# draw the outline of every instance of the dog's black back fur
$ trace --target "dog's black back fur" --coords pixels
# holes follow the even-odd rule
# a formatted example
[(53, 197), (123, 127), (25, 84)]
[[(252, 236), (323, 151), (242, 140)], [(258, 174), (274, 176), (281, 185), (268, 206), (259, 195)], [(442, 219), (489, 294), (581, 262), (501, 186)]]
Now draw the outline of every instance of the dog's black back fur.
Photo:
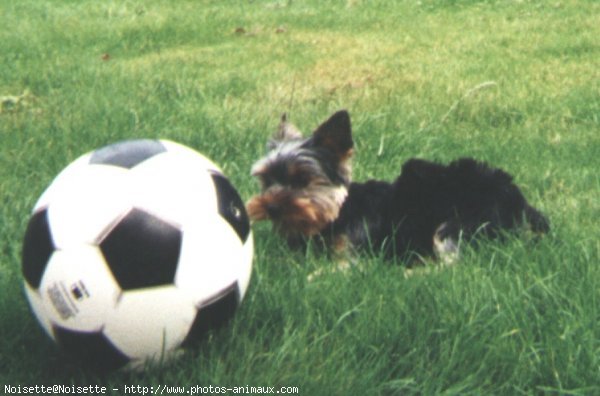
[(503, 230), (510, 231), (525, 223), (535, 232), (546, 232), (550, 228), (547, 219), (539, 212), (528, 204), (525, 198), (508, 173), (469, 158), (462, 158), (451, 163), (447, 166), (419, 159), (411, 159), (404, 164), (400, 176), (392, 183), (373, 181), (350, 184), (347, 198), (341, 209), (340, 215), (327, 231), (330, 237), (344, 234), (353, 247), (374, 249), (391, 256), (403, 255), (412, 252), (422, 255), (434, 254), (433, 238), (437, 232), (439, 237), (468, 240), (477, 235), (484, 235), (491, 238), (497, 237)]

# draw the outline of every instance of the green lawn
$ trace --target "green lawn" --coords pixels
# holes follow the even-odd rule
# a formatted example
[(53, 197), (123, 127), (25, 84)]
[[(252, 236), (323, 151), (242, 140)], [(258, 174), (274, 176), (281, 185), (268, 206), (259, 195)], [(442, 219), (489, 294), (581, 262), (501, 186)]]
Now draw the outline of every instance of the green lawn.
[[(0, 0), (0, 390), (6, 385), (95, 384), (123, 389), (124, 385), (296, 386), (305, 395), (438, 394), (600, 394), (600, 40), (600, 3), (594, 0), (248, 1), (138, 1)], [(172, 365), (138, 374), (118, 373), (101, 376), (80, 369), (57, 354), (34, 321), (23, 294), (20, 267), (21, 241), (32, 206), (55, 175), (79, 155), (105, 144), (133, 137), (167, 138), (192, 146), (222, 166), (245, 200), (259, 189), (248, 173), (285, 110), (296, 125), (308, 133), (336, 109), (347, 108), (352, 116), (355, 143), (354, 180), (395, 178), (404, 160), (414, 156), (442, 161), (469, 155), (510, 171), (531, 203), (549, 216), (553, 232), (538, 243), (513, 238), (504, 244), (486, 243), (477, 251), (466, 250), (458, 266), (405, 279), (402, 267), (366, 255), (360, 258), (364, 270), (323, 275), (309, 284), (307, 274), (331, 264), (323, 257), (289, 251), (266, 223), (254, 226), (255, 258), (251, 286), (235, 320)]]

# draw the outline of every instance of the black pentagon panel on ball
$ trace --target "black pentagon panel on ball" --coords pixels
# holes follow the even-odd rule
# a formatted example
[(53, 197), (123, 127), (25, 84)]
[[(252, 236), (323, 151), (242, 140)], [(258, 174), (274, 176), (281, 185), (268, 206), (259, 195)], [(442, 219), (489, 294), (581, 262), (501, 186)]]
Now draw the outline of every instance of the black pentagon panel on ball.
[(167, 150), (165, 146), (158, 140), (142, 139), (137, 140), (128, 140), (112, 144), (96, 150), (92, 155), (89, 164), (101, 164), (117, 166), (129, 169), (150, 158)]
[(111, 270), (117, 282), (123, 290), (127, 290), (172, 284), (174, 280), (180, 255), (182, 236), (180, 229), (143, 210), (134, 208), (106, 235), (99, 245), (107, 263)]
[(213, 173), (212, 178), (216, 189), (219, 214), (230, 224), (237, 234), (242, 242), (245, 243), (248, 237), (250, 230), (250, 225), (248, 216), (243, 203), (238, 193), (226, 177), (218, 173)]
[(53, 326), (53, 332), (54, 336), (59, 346), (71, 357), (86, 367), (102, 371), (114, 370), (125, 366), (131, 359), (119, 351), (101, 331), (95, 332), (83, 332), (66, 329), (59, 326)]
[(184, 347), (192, 345), (202, 340), (210, 330), (217, 329), (227, 323), (233, 316), (241, 301), (241, 294), (237, 282), (224, 289), (209, 301), (201, 305), (198, 309), (196, 316), (188, 334), (182, 344)]
[(36, 289), (40, 286), (41, 280), (49, 260), (55, 248), (52, 238), (48, 220), (47, 208), (34, 214), (30, 219), (25, 233), (22, 254), (22, 271), (25, 279), (30, 286)]

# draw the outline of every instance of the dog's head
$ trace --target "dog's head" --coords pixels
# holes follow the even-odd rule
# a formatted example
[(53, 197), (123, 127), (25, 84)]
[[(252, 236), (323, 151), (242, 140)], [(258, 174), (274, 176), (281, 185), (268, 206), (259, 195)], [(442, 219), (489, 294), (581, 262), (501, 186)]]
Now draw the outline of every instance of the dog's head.
[(313, 236), (338, 217), (340, 209), (346, 197), (351, 177), (351, 167), (350, 162), (353, 146), (350, 119), (347, 111), (342, 110), (334, 114), (317, 128), (310, 137), (306, 138), (283, 116), (278, 130), (268, 143), (269, 153), (253, 165), (251, 173), (260, 180), (262, 192), (247, 203), (247, 208), (250, 218), (255, 221), (271, 220), (278, 231), (289, 237), (303, 236), (308, 237)]

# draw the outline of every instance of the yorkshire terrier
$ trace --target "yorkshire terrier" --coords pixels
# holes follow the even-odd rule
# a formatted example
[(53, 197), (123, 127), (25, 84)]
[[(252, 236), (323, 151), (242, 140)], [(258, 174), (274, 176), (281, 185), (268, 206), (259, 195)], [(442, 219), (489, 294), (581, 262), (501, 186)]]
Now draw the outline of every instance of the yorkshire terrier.
[[(410, 159), (403, 164), (399, 177), (391, 183), (372, 180), (362, 183), (351, 182), (351, 159), (354, 147), (349, 114), (343, 110), (334, 114), (317, 128), (307, 139), (283, 116), (278, 131), (268, 144), (269, 153), (253, 165), (251, 173), (261, 181), (262, 192), (247, 203), (248, 215), (254, 221), (271, 220), (275, 230), (285, 237), (291, 246), (305, 246), (309, 240), (331, 248), (336, 252), (367, 249), (387, 256), (404, 258), (412, 254), (421, 257), (456, 258), (460, 241), (471, 241), (480, 236), (494, 238), (526, 227), (539, 234), (549, 231), (549, 223), (545, 216), (529, 204), (508, 173), (470, 158), (462, 158), (445, 165), (418, 159)], [(408, 267), (412, 260), (406, 260)]]

